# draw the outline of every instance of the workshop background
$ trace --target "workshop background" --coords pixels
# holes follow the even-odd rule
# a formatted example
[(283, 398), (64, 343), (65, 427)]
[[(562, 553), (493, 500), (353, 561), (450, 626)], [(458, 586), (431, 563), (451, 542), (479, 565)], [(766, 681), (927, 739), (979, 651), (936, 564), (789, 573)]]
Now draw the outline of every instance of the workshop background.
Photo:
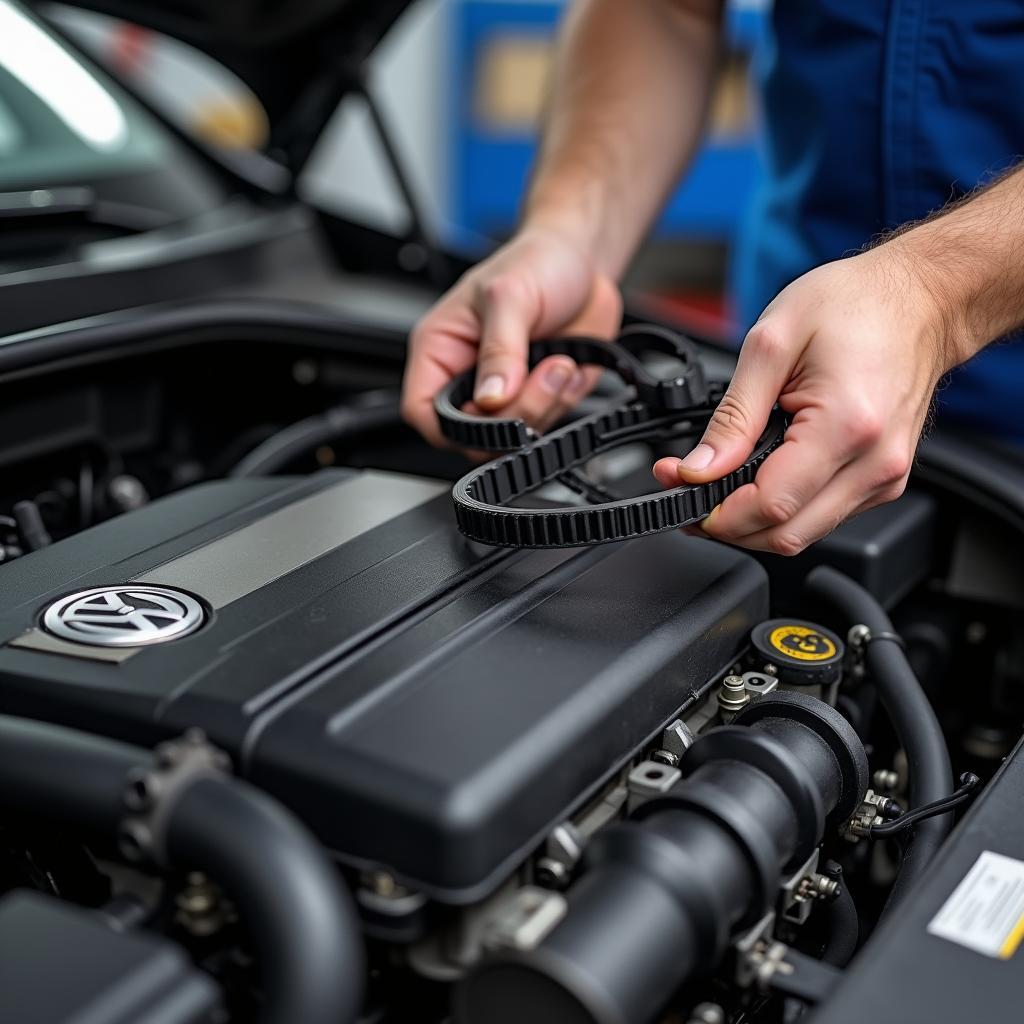
[[(411, 7), (375, 55), (370, 82), (393, 131), (429, 226), (442, 241), (467, 254), (482, 253), (513, 230), (533, 155), (557, 25), (570, 0), (427, 0)], [(672, 197), (654, 233), (633, 266), (627, 285), (650, 301), (652, 312), (676, 312), (709, 336), (730, 337), (731, 325), (725, 282), (730, 248), (743, 216), (757, 166), (757, 113), (748, 76), (770, 0), (729, 0), (726, 11), (725, 48), (712, 105), (709, 134), (702, 151)], [(224, 146), (259, 146), (265, 137), (266, 123), (257, 101), (233, 75), (183, 44), (110, 18), (55, 5), (52, 10), (58, 21), (99, 59), (129, 78), (143, 96), (187, 129)], [(405, 227), (405, 208), (360, 99), (344, 101), (302, 181), (303, 196), (357, 221), (400, 233)]]

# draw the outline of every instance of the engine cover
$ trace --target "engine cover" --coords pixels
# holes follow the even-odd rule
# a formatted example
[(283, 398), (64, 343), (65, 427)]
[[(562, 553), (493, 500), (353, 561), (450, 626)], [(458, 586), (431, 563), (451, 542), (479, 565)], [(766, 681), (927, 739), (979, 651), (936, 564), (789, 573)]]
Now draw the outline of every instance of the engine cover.
[(196, 725), (232, 754), (238, 772), (287, 803), (347, 865), (383, 866), (436, 899), (462, 904), (491, 891), (553, 824), (582, 802), (743, 649), (750, 627), (768, 614), (767, 579), (755, 560), (719, 545), (673, 534), (583, 551), (511, 551), (474, 545), (456, 532), (447, 485), (391, 473), (331, 471), (306, 479), (233, 480), (197, 486), (0, 567), (0, 709), (148, 744)]

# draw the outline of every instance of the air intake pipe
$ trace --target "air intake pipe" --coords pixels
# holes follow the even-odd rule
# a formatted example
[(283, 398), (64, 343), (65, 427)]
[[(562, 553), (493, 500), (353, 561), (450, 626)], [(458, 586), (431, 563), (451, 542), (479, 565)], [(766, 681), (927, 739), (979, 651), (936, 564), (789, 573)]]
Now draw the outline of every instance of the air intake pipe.
[(461, 983), (455, 994), (456, 1020), (461, 1024), (641, 1024), (652, 1020), (680, 985), (718, 963), (733, 936), (758, 921), (773, 903), (781, 880), (804, 863), (827, 831), (853, 814), (868, 785), (868, 764), (862, 744), (847, 721), (828, 704), (800, 694), (778, 693), (760, 699), (742, 712), (732, 725), (713, 729), (693, 743), (679, 765), (685, 776), (667, 795), (643, 805), (636, 819), (607, 829), (591, 842), (581, 878), (569, 891), (567, 915), (537, 948), (527, 952), (507, 952), (482, 962)]

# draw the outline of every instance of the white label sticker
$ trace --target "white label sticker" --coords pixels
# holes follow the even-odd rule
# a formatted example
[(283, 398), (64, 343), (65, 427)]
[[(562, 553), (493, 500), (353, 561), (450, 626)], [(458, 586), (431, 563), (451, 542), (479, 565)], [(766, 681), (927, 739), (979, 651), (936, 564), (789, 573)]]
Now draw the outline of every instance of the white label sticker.
[(1024, 936), (1024, 861), (1019, 860), (986, 850), (980, 856), (928, 925), (928, 932), (993, 958), (1010, 959)]

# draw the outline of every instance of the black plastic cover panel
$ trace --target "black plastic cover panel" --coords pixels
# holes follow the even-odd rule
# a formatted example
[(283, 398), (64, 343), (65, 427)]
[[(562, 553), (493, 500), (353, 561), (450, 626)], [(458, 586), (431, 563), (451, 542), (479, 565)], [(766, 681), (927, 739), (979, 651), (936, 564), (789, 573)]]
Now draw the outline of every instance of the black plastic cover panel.
[[(197, 487), (0, 568), (0, 711), (51, 720), (146, 744), (197, 725), (234, 755), (239, 770), (292, 807), (347, 864), (385, 866), (437, 898), (458, 902), (479, 898), (553, 825), (586, 797), (742, 650), (751, 627), (768, 613), (767, 577), (752, 558), (710, 542), (672, 534), (586, 551), (505, 551), (472, 544), (457, 532), (446, 485), (391, 474), (333, 472), (300, 481), (234, 481)], [(122, 654), (59, 641), (39, 630), (40, 614), (51, 602), (72, 592), (131, 580), (186, 590), (207, 604), (208, 623), (190, 636)]]

